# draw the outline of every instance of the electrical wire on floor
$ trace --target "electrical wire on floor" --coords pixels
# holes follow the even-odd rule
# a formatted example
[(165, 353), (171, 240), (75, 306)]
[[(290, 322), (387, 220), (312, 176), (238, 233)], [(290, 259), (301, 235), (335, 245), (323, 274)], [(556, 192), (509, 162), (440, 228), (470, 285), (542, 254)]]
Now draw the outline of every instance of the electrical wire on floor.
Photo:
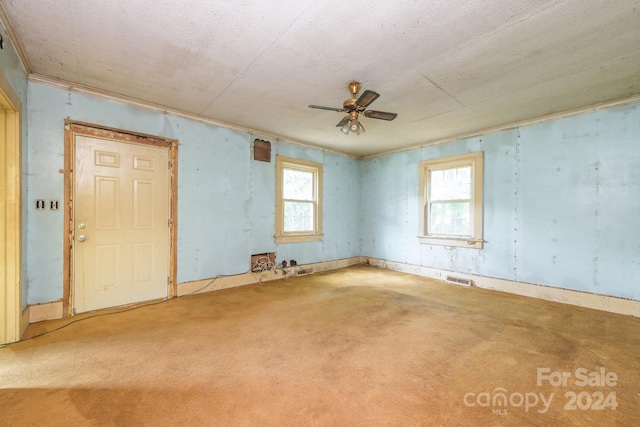
[(73, 324), (86, 320), (99, 317), (123, 313), (139, 309), (140, 308), (156, 305), (166, 302), (170, 300), (169, 298), (163, 298), (165, 299), (144, 304), (121, 309), (117, 311), (105, 313), (98, 313), (88, 316), (76, 319), (73, 320), (65, 324), (55, 328), (27, 338), (22, 339), (19, 341), (0, 345), (0, 348), (18, 344), (24, 342), (61, 330)]
[[(0, 348), (15, 345), (21, 343), (56, 332), (76, 323), (89, 319), (123, 313), (133, 311), (142, 308), (161, 304), (176, 299), (178, 296), (176, 298), (165, 298), (161, 300), (137, 305), (106, 313), (98, 313), (77, 319), (75, 319), (65, 324), (51, 330), (11, 343), (1, 344)], [(183, 295), (180, 295), (179, 297), (191, 296), (202, 291), (211, 285), (217, 280), (221, 278), (230, 277), (238, 275), (251, 273), (255, 277), (254, 273), (248, 269), (246, 272), (230, 275), (219, 275), (213, 278), (203, 286), (197, 289)], [(262, 284), (262, 280), (260, 278), (258, 283)], [(277, 269), (275, 269), (276, 273), (277, 275)]]

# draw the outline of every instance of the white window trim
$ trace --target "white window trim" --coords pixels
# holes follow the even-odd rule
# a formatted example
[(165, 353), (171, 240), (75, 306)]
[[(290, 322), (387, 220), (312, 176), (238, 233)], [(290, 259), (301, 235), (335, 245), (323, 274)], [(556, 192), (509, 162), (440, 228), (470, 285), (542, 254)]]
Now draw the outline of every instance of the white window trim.
[[(422, 161), (419, 167), (419, 233), (418, 238), (420, 243), (427, 244), (482, 249), (484, 241), (483, 236), (483, 152), (476, 152), (467, 154)], [(428, 210), (429, 206), (428, 193), (429, 178), (431, 170), (451, 169), (470, 165), (472, 169), (472, 201), (471, 205), (472, 227), (472, 237), (456, 237), (437, 235), (428, 235)]]
[[(276, 243), (290, 243), (316, 241), (322, 240), (323, 236), (322, 231), (322, 189), (323, 171), (322, 164), (278, 155), (276, 157), (276, 218), (275, 239)], [(310, 172), (314, 173), (314, 193), (315, 197), (314, 206), (314, 230), (302, 232), (284, 232), (284, 211), (283, 188), (283, 173), (284, 169), (293, 169)]]

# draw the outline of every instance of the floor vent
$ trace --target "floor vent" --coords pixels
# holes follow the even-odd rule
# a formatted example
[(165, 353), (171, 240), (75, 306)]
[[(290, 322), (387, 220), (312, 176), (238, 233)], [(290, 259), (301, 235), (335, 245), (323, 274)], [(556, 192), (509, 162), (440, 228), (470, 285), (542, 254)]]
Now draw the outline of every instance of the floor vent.
[(448, 282), (466, 286), (475, 286), (474, 282), (472, 280), (453, 276), (446, 276), (446, 281)]

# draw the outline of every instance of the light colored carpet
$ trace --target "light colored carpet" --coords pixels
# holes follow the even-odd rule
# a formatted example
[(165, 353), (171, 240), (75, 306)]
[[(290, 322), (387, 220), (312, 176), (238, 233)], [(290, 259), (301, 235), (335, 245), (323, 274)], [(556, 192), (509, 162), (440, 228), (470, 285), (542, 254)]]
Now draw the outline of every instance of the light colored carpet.
[[(13, 426), (79, 425), (140, 426), (210, 425), (215, 426), (341, 426), (640, 425), (640, 319), (449, 284), (366, 266), (358, 266), (347, 269), (186, 297), (121, 313), (88, 318), (53, 333), (0, 349), (0, 425)], [(581, 385), (575, 371), (581, 367), (588, 372), (604, 370), (609, 384)], [(537, 368), (548, 368), (550, 377), (570, 372), (567, 385), (537, 384)], [(28, 333), (33, 335), (68, 322), (74, 318), (31, 325)], [(554, 395), (545, 412), (542, 400)], [(572, 392), (576, 395), (575, 411), (571, 409)], [(590, 374), (592, 384), (600, 374)]]

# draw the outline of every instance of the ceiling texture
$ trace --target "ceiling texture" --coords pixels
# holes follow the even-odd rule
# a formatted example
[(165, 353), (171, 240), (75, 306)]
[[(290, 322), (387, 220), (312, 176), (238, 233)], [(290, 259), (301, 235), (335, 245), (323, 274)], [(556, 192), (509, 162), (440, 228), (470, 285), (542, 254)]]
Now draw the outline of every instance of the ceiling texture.
[[(640, 94), (640, 0), (414, 0), (377, 1), (367, 0), (216, 0), (0, 0), (8, 29), (13, 34), (33, 78), (45, 78), (96, 89), (234, 126), (258, 136), (306, 144), (355, 156), (364, 156), (442, 141), (528, 120)], [(381, 95), (369, 109), (399, 113), (394, 122), (361, 117), (367, 133), (345, 135), (335, 126), (346, 114), (308, 108), (309, 103), (339, 108), (350, 95), (347, 84), (354, 79)]]

